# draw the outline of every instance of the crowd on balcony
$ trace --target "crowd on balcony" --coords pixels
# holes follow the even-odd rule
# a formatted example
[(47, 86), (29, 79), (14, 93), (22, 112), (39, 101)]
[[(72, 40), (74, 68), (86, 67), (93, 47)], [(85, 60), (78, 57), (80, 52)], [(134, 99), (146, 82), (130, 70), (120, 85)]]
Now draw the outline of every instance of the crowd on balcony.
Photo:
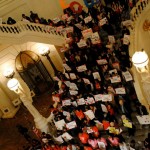
[[(51, 131), (47, 134), (45, 133), (35, 132), (38, 137), (38, 140), (33, 139), (28, 135), (27, 130), (20, 126), (18, 126), (19, 131), (27, 140), (33, 146), (27, 149), (58, 150), (109, 150), (138, 150), (142, 149), (134, 139), (134, 136), (136, 132), (136, 126), (133, 120), (133, 112), (140, 116), (148, 115), (146, 108), (139, 102), (133, 85), (134, 79), (130, 70), (132, 65), (130, 61), (129, 51), (130, 39), (130, 30), (132, 30), (132, 22), (130, 19), (129, 8), (134, 6), (124, 0), (120, 2), (115, 0), (111, 3), (111, 7), (104, 6), (101, 4), (96, 7), (88, 8), (88, 13), (83, 10), (79, 13), (78, 10), (73, 10), (69, 8), (65, 9), (61, 19), (49, 20), (47, 21), (43, 18), (39, 19), (38, 15), (31, 11), (30, 17), (23, 14), (22, 17), (22, 21), (38, 23), (57, 27), (57, 32), (66, 32), (67, 36), (66, 43), (60, 51), (64, 53), (65, 57), (63, 64), (65, 72), (56, 74), (54, 80), (60, 84), (56, 86), (52, 98), (58, 104), (55, 109), (52, 105), (50, 108), (54, 124), (50, 126)], [(150, 141), (148, 136), (144, 143), (146, 148), (150, 148)], [(145, 6), (145, 1), (142, 2), (143, 6)]]

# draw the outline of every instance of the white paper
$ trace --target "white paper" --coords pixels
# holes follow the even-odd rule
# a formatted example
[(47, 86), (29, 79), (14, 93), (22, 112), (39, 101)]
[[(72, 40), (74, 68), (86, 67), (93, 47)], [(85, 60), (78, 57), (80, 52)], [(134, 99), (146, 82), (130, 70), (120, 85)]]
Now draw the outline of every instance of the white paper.
[(83, 30), (82, 33), (83, 37), (86, 39), (91, 37), (93, 33), (92, 29), (90, 27), (89, 29)]
[(68, 100), (62, 100), (62, 106), (67, 106), (71, 105), (71, 100), (70, 99)]
[(105, 143), (101, 142), (98, 142), (98, 143), (99, 148), (103, 149), (101, 148), (105, 149), (106, 148)]
[(85, 102), (84, 98), (79, 98), (81, 99), (77, 99), (77, 104), (80, 105), (84, 105), (85, 103)]
[(97, 44), (101, 43), (101, 42), (98, 32), (96, 32), (91, 35), (91, 40), (92, 44)]
[(63, 64), (63, 66), (67, 71), (71, 71), (71, 69), (67, 64)]
[(92, 120), (96, 117), (95, 116), (92, 110), (89, 110), (83, 113), (87, 116), (88, 116), (89, 119)]
[(63, 115), (65, 116), (69, 116), (71, 114), (69, 112), (65, 111), (63, 111)]
[(95, 102), (93, 97), (88, 97), (86, 100), (86, 105), (94, 104)]
[(72, 104), (73, 106), (77, 107), (78, 106), (76, 101), (73, 101)]
[(132, 76), (129, 71), (125, 71), (127, 72), (122, 72), (123, 75), (126, 81), (126, 82), (131, 81), (133, 80)]
[(87, 23), (91, 21), (92, 21), (92, 17), (91, 16), (87, 16), (89, 17), (84, 18), (84, 22)]
[(89, 127), (87, 127), (87, 131), (88, 135), (89, 133), (93, 133), (93, 130)]
[(81, 72), (88, 70), (87, 69), (86, 65), (82, 65), (75, 68), (78, 70), (76, 71)]
[(101, 60), (97, 60), (97, 62), (99, 65), (103, 65), (108, 63), (106, 59), (99, 59)]
[(144, 125), (149, 124), (150, 124), (150, 115), (145, 115), (141, 116), (136, 116), (140, 124), (146, 124)]
[(77, 127), (77, 125), (75, 121), (74, 121), (67, 123), (66, 126), (68, 129), (72, 129)]
[(79, 28), (81, 30), (85, 29), (84, 28), (80, 23), (74, 25)]
[(72, 95), (77, 95), (78, 93), (78, 91), (73, 90), (69, 90), (71, 96)]
[(117, 69), (112, 69), (114, 70), (111, 70), (110, 69), (109, 74), (115, 73), (113, 74), (117, 74)]
[(68, 87), (70, 87), (71, 82), (69, 81), (64, 81), (65, 85)]
[(99, 25), (102, 26), (107, 23), (107, 18), (106, 17), (104, 18), (99, 21)]
[(110, 78), (111, 82), (112, 83), (116, 83), (121, 82), (121, 79), (119, 75), (118, 76), (114, 76)]
[(101, 81), (101, 76), (100, 78), (99, 72), (94, 72), (93, 75), (94, 79), (99, 79), (97, 80)]
[(73, 90), (78, 90), (78, 88), (76, 84), (74, 83), (70, 83), (70, 89)]
[(64, 142), (61, 135), (58, 137), (54, 137), (55, 140), (60, 143), (64, 143)]
[(83, 78), (84, 83), (89, 84), (91, 84), (89, 80), (90, 79)]
[(125, 88), (123, 87), (119, 88), (115, 88), (116, 94), (126, 94)]
[(84, 40), (80, 40), (77, 44), (79, 48), (81, 48), (87, 46), (86, 41)]
[(101, 94), (96, 94), (98, 95), (94, 95), (95, 101), (102, 101), (103, 97), (103, 95)]
[(58, 130), (62, 130), (66, 123), (65, 122), (63, 118), (62, 120), (60, 120), (56, 122), (54, 122), (57, 129)]

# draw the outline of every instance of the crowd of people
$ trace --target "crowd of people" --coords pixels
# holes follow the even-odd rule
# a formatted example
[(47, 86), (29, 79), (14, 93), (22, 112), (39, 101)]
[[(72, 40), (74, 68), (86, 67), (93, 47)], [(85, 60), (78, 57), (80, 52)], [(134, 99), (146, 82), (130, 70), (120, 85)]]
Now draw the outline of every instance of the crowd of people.
[[(58, 72), (54, 78), (56, 83), (55, 90), (52, 96), (53, 101), (58, 103), (55, 109), (52, 105), (50, 108), (54, 123), (52, 126), (54, 133), (43, 133), (38, 137), (42, 143), (34, 139), (32, 141), (32, 149), (53, 150), (103, 150), (137, 150), (141, 148), (136, 146), (137, 142), (130, 137), (134, 137), (137, 128), (132, 120), (133, 105), (136, 109), (138, 115), (147, 115), (148, 113), (145, 107), (141, 104), (137, 98), (135, 90), (133, 85), (134, 79), (130, 70), (132, 64), (130, 61), (129, 51), (130, 39), (129, 41), (130, 33), (129, 29), (132, 29), (132, 21), (130, 20), (129, 9), (133, 7), (129, 2), (124, 0), (120, 2), (116, 0), (111, 3), (108, 2), (110, 7), (100, 4), (96, 7), (88, 8), (87, 12), (83, 10), (79, 13), (68, 8), (64, 10), (64, 15), (62, 15), (62, 19), (49, 20), (47, 21), (43, 18), (39, 19), (38, 15), (31, 12), (30, 18), (22, 14), (23, 21), (26, 21), (48, 25), (57, 27), (57, 32), (65, 32), (67, 37), (66, 39), (66, 43), (61, 50), (65, 54), (65, 59), (63, 60), (64, 72)], [(124, 133), (128, 133), (127, 137), (131, 139), (128, 145)], [(147, 148), (149, 148), (149, 136), (145, 142)], [(31, 141), (30, 137), (26, 134), (24, 134), (25, 138), (30, 141)]]

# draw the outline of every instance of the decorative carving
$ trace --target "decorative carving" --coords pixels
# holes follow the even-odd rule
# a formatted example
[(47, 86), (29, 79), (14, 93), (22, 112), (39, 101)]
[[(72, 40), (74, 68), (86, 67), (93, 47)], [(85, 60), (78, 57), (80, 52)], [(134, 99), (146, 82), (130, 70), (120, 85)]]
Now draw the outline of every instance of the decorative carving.
[(143, 30), (146, 31), (150, 30), (150, 21), (146, 20), (145, 21), (143, 24)]

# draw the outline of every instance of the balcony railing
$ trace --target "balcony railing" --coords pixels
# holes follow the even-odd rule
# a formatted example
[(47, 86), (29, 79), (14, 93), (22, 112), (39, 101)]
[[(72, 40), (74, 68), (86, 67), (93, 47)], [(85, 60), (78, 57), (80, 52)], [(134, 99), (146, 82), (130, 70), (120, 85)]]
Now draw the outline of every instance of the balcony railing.
[(20, 43), (29, 42), (27, 41), (40, 42), (47, 43), (55, 45), (60, 46), (65, 43), (65, 34), (58, 32), (57, 32), (55, 27), (53, 27), (46, 25), (39, 24), (33, 23), (31, 23), (20, 21), (15, 24), (11, 25), (5, 24), (1, 24), (0, 27), (0, 43), (18, 44)]

